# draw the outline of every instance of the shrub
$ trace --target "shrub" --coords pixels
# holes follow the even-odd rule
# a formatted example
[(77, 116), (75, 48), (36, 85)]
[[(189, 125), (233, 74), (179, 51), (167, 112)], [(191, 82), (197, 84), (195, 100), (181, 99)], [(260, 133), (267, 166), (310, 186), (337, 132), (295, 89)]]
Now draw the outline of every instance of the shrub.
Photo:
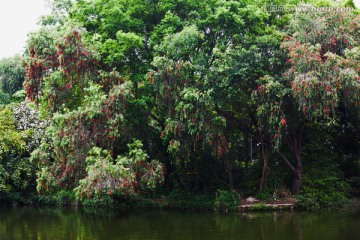
[(198, 210), (210, 210), (213, 208), (214, 202), (214, 195), (212, 194), (198, 194), (191, 192), (189, 192), (184, 190), (176, 189), (170, 193), (167, 200), (168, 200), (168, 207), (174, 209)]
[(16, 104), (11, 107), (15, 120), (17, 129), (22, 132), (26, 140), (26, 150), (29, 154), (34, 150), (40, 146), (41, 140), (45, 137), (46, 127), (50, 125), (48, 120), (44, 120), (40, 118), (40, 112), (27, 100), (26, 100), (18, 104)]
[(129, 150), (129, 156), (118, 156), (115, 163), (112, 162), (112, 158), (109, 152), (97, 147), (92, 148), (87, 159), (86, 157), (87, 166), (86, 168), (87, 176), (81, 180), (78, 187), (74, 189), (77, 199), (81, 200), (85, 197), (90, 198), (100, 198), (106, 195), (113, 196), (129, 196), (141, 191), (141, 192), (154, 190), (164, 182), (164, 168), (162, 164), (156, 160), (147, 163), (148, 155), (141, 149), (142, 143), (136, 139), (133, 144), (128, 144)]
[(9, 103), (10, 102), (10, 98), (8, 94), (4, 93), (0, 90), (0, 105), (5, 105)]
[(62, 190), (58, 192), (57, 191), (56, 198), (57, 205), (62, 206), (67, 206), (72, 205), (76, 202), (75, 199), (75, 195), (73, 191), (70, 191)]
[(0, 111), (0, 194), (4, 194), (8, 193), (12, 191), (25, 190), (31, 185), (32, 169), (31, 165), (29, 163), (28, 159), (21, 158), (22, 155), (25, 149), (25, 142), (21, 133), (16, 131), (14, 118), (12, 112), (8, 108), (4, 108), (6, 109)]
[(329, 177), (327, 178), (312, 180), (305, 179), (304, 186), (302, 190), (301, 195), (297, 196), (297, 207), (301, 209), (316, 209), (322, 207), (328, 207), (339, 206), (343, 205), (347, 203), (347, 199), (346, 194), (349, 189), (349, 185), (344, 181), (336, 177)]
[(218, 212), (229, 212), (229, 211), (233, 212), (237, 211), (240, 201), (240, 196), (236, 192), (227, 190), (222, 190), (218, 189), (216, 194), (216, 198), (214, 204), (214, 210)]

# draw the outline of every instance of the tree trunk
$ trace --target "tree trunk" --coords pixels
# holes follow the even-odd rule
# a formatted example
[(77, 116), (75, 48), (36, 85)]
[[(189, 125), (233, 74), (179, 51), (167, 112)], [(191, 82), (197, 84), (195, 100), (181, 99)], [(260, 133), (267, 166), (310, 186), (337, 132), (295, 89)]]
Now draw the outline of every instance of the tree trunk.
[(296, 161), (293, 183), (292, 192), (293, 195), (299, 195), (300, 193), (302, 182), (302, 168), (301, 149), (301, 144), (304, 127), (304, 125), (301, 125), (297, 130), (294, 136), (293, 137), (293, 150)]
[(302, 182), (302, 169), (301, 148), (301, 144), (303, 133), (304, 127), (303, 123), (295, 132), (295, 133), (289, 136), (288, 137), (288, 144), (294, 155), (296, 162), (295, 167), (282, 153), (278, 152), (278, 153), (281, 157), (286, 165), (292, 173), (293, 175), (292, 194), (295, 195), (299, 195), (300, 193)]
[(233, 172), (233, 168), (228, 159), (228, 157), (225, 157), (224, 161), (225, 163), (225, 167), (228, 174), (229, 182), (229, 186), (231, 190), (234, 190), (234, 181)]
[(295, 140), (294, 153), (296, 161), (296, 165), (294, 175), (292, 190), (292, 194), (295, 195), (299, 195), (302, 183), (302, 163), (300, 149), (300, 144), (296, 141)]
[(295, 167), (290, 163), (290, 162), (282, 153), (278, 152), (278, 153), (281, 157), (293, 175), (292, 194), (294, 195), (298, 195), (300, 192), (302, 181), (302, 167), (301, 160), (299, 163), (298, 161)]
[(268, 164), (269, 154), (268, 147), (265, 145), (264, 140), (262, 135), (260, 139), (261, 141), (261, 152), (263, 163), (261, 179), (260, 178), (259, 192), (260, 194), (264, 191), (266, 183), (266, 179), (268, 174), (269, 169)]
[(295, 195), (299, 195), (300, 193), (301, 186), (302, 182), (302, 178), (301, 171), (299, 171), (297, 170), (294, 176), (292, 190), (292, 194)]
[(234, 180), (233, 173), (232, 169), (228, 169), (229, 181), (229, 186), (231, 190), (234, 190)]
[(263, 164), (262, 173), (260, 181), (259, 192), (260, 194), (263, 193), (263, 192), (265, 188), (267, 175), (268, 167), (268, 162), (267, 158), (263, 156)]

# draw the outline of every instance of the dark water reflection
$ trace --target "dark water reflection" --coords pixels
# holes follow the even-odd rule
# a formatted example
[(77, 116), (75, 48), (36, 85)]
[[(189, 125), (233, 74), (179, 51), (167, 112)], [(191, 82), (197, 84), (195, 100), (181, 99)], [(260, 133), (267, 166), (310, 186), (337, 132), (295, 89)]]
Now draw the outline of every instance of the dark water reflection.
[(197, 213), (158, 211), (147, 211), (124, 213), (111, 209), (77, 209), (47, 208), (0, 208), (0, 239), (79, 239), (131, 239), (135, 240), (152, 239), (202, 239), (206, 240), (221, 239), (268, 240), (272, 239), (283, 240), (295, 239), (302, 240), (320, 239), (333, 240), (360, 239), (360, 211), (351, 212), (337, 211), (326, 211), (314, 213), (302, 213), (288, 212), (266, 213), (238, 214), (227, 215), (208, 213)]

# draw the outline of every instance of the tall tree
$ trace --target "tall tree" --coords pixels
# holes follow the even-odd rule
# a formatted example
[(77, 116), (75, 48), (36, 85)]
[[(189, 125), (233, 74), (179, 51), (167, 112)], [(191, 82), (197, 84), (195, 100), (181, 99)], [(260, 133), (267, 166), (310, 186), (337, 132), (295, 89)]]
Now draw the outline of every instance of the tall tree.
[(253, 109), (251, 93), (257, 87), (255, 80), (267, 74), (272, 74), (280, 70), (278, 56), (273, 53), (279, 50), (281, 36), (275, 33), (273, 29), (266, 26), (268, 15), (260, 11), (256, 6), (242, 2), (215, 2), (213, 8), (207, 8), (199, 12), (199, 16), (205, 18), (190, 20), (191, 26), (184, 27), (182, 31), (166, 36), (161, 44), (155, 47), (158, 53), (153, 62), (154, 71), (149, 74), (150, 82), (155, 84), (158, 108), (166, 122), (162, 136), (169, 140), (169, 149), (179, 153), (185, 153), (185, 160), (195, 153), (191, 151), (198, 152), (211, 146), (215, 157), (223, 161), (229, 175), (229, 184), (233, 186), (232, 170), (234, 161), (229, 153), (230, 147), (235, 148), (238, 144), (235, 136), (245, 134), (260, 141), (259, 134), (256, 128), (256, 115)]
[(0, 60), (0, 92), (2, 92), (7, 95), (8, 95), (8, 99), (12, 97), (14, 93), (22, 89), (23, 87), (23, 83), (25, 78), (25, 74), (23, 62), (22, 58), (18, 55), (9, 58), (5, 58)]
[[(299, 13), (295, 15), (289, 26), (289, 34), (285, 38), (283, 46), (289, 53), (289, 68), (283, 76), (275, 78), (265, 78), (263, 84), (259, 86), (257, 93), (260, 97), (271, 96), (268, 102), (261, 104), (258, 110), (260, 117), (270, 113), (270, 117), (265, 122), (270, 125), (273, 135), (273, 140), (280, 156), (294, 176), (292, 191), (294, 195), (300, 193), (302, 178), (302, 166), (301, 153), (304, 129), (307, 123), (313, 121), (336, 121), (340, 110), (350, 108), (358, 109), (359, 99), (359, 51), (358, 47), (359, 41), (359, 17), (352, 13), (332, 12), (328, 13), (324, 12), (312, 15)], [(283, 144), (287, 144), (294, 156), (295, 164), (281, 152)]]

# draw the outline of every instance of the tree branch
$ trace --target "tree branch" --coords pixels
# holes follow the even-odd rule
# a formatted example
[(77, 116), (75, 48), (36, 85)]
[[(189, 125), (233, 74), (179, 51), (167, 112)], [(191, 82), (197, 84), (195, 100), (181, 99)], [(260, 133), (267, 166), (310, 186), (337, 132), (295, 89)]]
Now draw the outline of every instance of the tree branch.
[(299, 151), (299, 153), (301, 148), (302, 138), (303, 134), (305, 125), (303, 124), (301, 124), (299, 131), (297, 135), (297, 139)]
[(225, 117), (228, 120), (233, 121), (233, 122), (238, 129), (243, 132), (247, 134), (252, 138), (255, 138), (255, 134), (251, 127), (240, 124), (241, 121), (234, 116), (234, 115), (223, 110), (216, 106), (214, 106), (214, 110), (221, 116)]
[(286, 156), (279, 152), (277, 152), (279, 155), (283, 160), (286, 165), (290, 170), (292, 172), (295, 174), (296, 172), (296, 170), (290, 162), (286, 157)]

